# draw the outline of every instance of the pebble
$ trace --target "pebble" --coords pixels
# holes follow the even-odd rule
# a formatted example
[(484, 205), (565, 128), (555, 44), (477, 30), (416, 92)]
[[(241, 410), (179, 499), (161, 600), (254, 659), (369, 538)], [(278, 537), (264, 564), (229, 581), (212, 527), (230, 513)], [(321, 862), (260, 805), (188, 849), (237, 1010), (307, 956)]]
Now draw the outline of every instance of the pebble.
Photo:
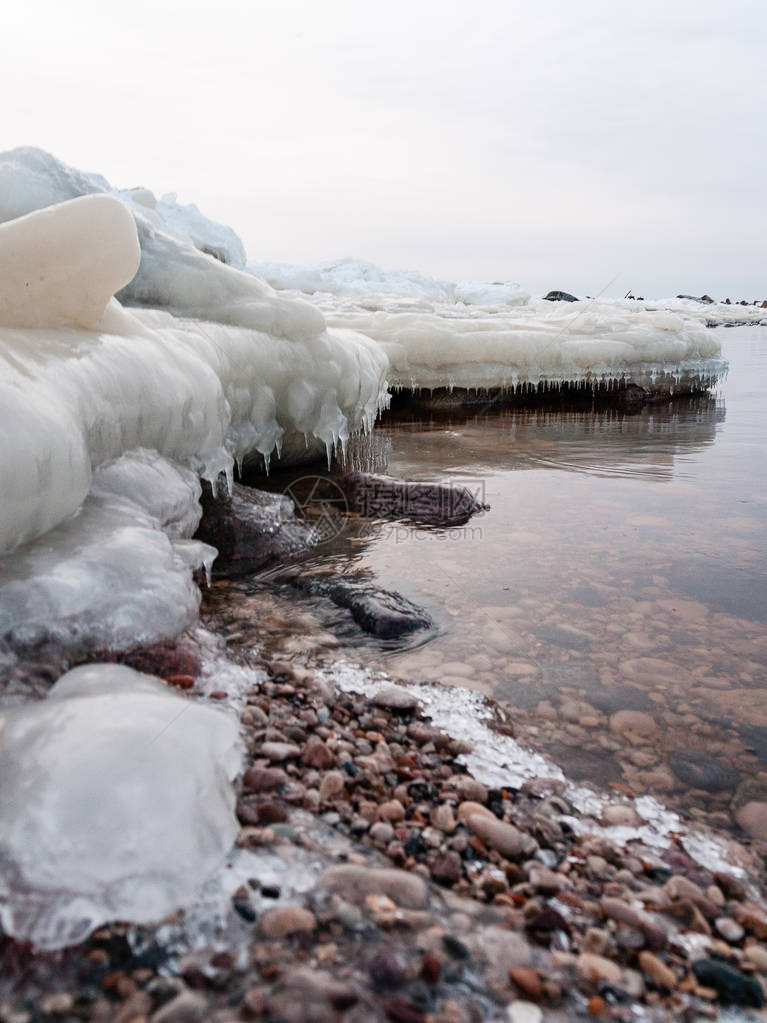
[(516, 1000), (509, 1004), (507, 1008), (507, 1016), (510, 1023), (540, 1023), (543, 1019), (543, 1014), (540, 1008), (532, 1002), (520, 1000)]
[(438, 829), (446, 834), (452, 834), (456, 828), (456, 822), (454, 813), (452, 808), (449, 804), (443, 803), (433, 809), (430, 816), (431, 823)]
[(701, 985), (712, 988), (717, 992), (721, 1000), (726, 1003), (759, 1008), (764, 1005), (764, 996), (760, 983), (739, 971), (715, 959), (699, 959), (692, 964), (693, 973)]
[(424, 879), (413, 873), (393, 868), (368, 868), (350, 864), (331, 867), (324, 872), (319, 881), (319, 885), (332, 893), (336, 893), (352, 903), (361, 905), (368, 894), (385, 894), (399, 906), (410, 909), (420, 909), (426, 907), (428, 900), (428, 889)]
[(767, 973), (767, 948), (760, 945), (750, 945), (745, 948), (743, 952), (743, 962), (751, 965), (758, 971), (762, 973)]
[(607, 826), (617, 826), (638, 827), (642, 824), (642, 820), (634, 808), (626, 804), (617, 803), (608, 805), (604, 810), (602, 815), (603, 823)]
[(321, 802), (329, 802), (340, 795), (343, 792), (345, 784), (345, 777), (338, 771), (330, 771), (325, 774), (320, 783), (319, 790), (319, 794)]
[(753, 838), (767, 842), (767, 803), (759, 801), (752, 801), (741, 806), (735, 813), (735, 819), (744, 832)]
[(530, 999), (534, 1001), (539, 1001), (542, 995), (542, 982), (537, 971), (533, 969), (522, 967), (512, 967), (509, 971), (510, 980)]
[(296, 906), (278, 906), (270, 909), (261, 915), (258, 922), (258, 928), (261, 934), (269, 938), (281, 938), (297, 932), (312, 932), (316, 928), (317, 922), (313, 913), (304, 907)]
[(490, 817), (474, 813), (466, 820), (471, 831), (484, 841), (488, 845), (503, 855), (512, 859), (521, 855), (531, 853), (537, 845), (530, 835), (524, 833), (511, 824), (501, 821), (494, 817)]
[(374, 696), (372, 701), (375, 706), (397, 711), (410, 711), (415, 710), (418, 706), (418, 701), (415, 695), (400, 687), (394, 686), (386, 686), (379, 690)]
[(383, 802), (379, 807), (378, 812), (379, 816), (382, 820), (394, 823), (404, 820), (405, 816), (405, 809), (402, 803), (398, 799), (394, 799)]
[(611, 715), (609, 722), (611, 731), (624, 736), (631, 742), (637, 744), (646, 743), (650, 737), (654, 735), (657, 730), (655, 720), (647, 713), (636, 710), (621, 710)]
[(320, 739), (314, 736), (306, 745), (301, 755), (301, 762), (306, 765), (310, 766), (322, 771), (328, 770), (335, 765), (335, 756), (326, 744)]
[(292, 743), (273, 741), (264, 742), (261, 748), (262, 755), (274, 762), (281, 762), (299, 757), (301, 751), (299, 747)]
[(652, 952), (644, 951), (639, 953), (639, 964), (644, 974), (656, 983), (660, 987), (672, 990), (677, 987), (677, 980), (676, 976), (672, 970), (656, 956)]
[(560, 891), (567, 886), (567, 880), (565, 876), (542, 866), (532, 868), (529, 873), (529, 883), (539, 892), (550, 895)]
[(591, 953), (583, 952), (577, 959), (577, 970), (582, 979), (596, 983), (604, 982), (613, 985), (617, 985), (621, 978), (621, 970), (619, 966), (605, 957)]
[(482, 805), (486, 803), (488, 796), (488, 790), (486, 786), (469, 775), (460, 775), (456, 784), (456, 789), (463, 801), (468, 801)]
[(744, 928), (732, 918), (728, 917), (720, 917), (715, 920), (715, 929), (726, 941), (732, 944), (737, 944), (744, 938), (745, 932)]
[(151, 1023), (206, 1023), (209, 1017), (208, 1007), (206, 999), (200, 995), (188, 990), (181, 992), (160, 1008), (151, 1017)]

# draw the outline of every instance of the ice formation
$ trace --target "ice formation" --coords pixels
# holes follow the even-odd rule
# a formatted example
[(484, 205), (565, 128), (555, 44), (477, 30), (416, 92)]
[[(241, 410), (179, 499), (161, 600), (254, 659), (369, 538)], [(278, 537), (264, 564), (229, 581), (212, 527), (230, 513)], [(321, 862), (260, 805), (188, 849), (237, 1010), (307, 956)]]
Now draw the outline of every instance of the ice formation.
[(195, 531), (201, 514), (199, 481), (196, 474), (151, 452), (138, 449), (96, 470), (90, 492), (79, 510), (48, 532), (41, 543), (25, 545), (3, 558), (0, 576), (0, 639), (17, 649), (31, 649), (48, 642), (71, 653), (83, 654), (97, 650), (118, 649), (171, 637), (196, 621), (201, 597), (192, 577), (194, 568), (211, 565), (216, 553), (213, 547), (188, 539)]
[(0, 916), (3, 931), (47, 949), (80, 942), (98, 925), (114, 918), (151, 923), (190, 901), (228, 852), (238, 831), (231, 782), (239, 767), (238, 729), (234, 715), (174, 695), (159, 681), (120, 665), (97, 664), (74, 669), (60, 678), (44, 701), (4, 711), (0, 717)]
[(413, 270), (385, 270), (373, 263), (347, 258), (314, 265), (293, 265), (284, 263), (251, 261), (248, 265), (250, 272), (263, 278), (274, 288), (311, 294), (320, 293), (363, 301), (366, 308), (385, 308), (395, 304), (428, 308), (433, 303), (448, 305), (459, 303), (467, 305), (501, 306), (526, 304), (530, 296), (513, 282), (449, 281), (422, 274)]
[[(317, 445), (329, 451), (357, 430), (370, 428), (386, 396), (386, 359), (375, 343), (348, 330), (326, 331), (322, 314), (306, 303), (276, 297), (268, 286), (188, 247), (177, 260), (169, 248), (162, 273), (176, 280), (175, 293), (188, 290), (208, 313), (234, 300), (219, 289), (220, 275), (231, 275), (242, 290), (242, 302), (230, 305), (228, 320), (251, 320), (251, 327), (183, 319), (158, 311), (124, 309), (109, 296), (139, 259), (134, 226), (120, 199), (97, 193), (42, 210), (0, 227), (0, 260), (12, 265), (19, 256), (18, 275), (31, 270), (46, 281), (30, 288), (0, 286), (0, 477), (14, 481), (0, 508), (0, 551), (8, 550), (51, 529), (79, 507), (89, 489), (92, 469), (137, 447), (152, 449), (212, 477), (252, 452), (298, 458)], [(188, 270), (195, 260), (203, 261), (204, 269)], [(63, 270), (48, 273), (49, 262)]]
[(527, 305), (494, 310), (468, 307), (458, 314), (453, 307), (435, 306), (431, 312), (406, 312), (322, 304), (329, 325), (357, 330), (378, 341), (390, 361), (389, 382), (394, 388), (437, 388), (500, 389), (545, 382), (549, 385), (585, 380), (594, 382), (629, 379), (638, 385), (652, 387), (658, 378), (670, 377), (679, 385), (709, 381), (723, 371), (719, 342), (700, 321), (676, 312), (603, 302), (552, 303), (540, 300)]

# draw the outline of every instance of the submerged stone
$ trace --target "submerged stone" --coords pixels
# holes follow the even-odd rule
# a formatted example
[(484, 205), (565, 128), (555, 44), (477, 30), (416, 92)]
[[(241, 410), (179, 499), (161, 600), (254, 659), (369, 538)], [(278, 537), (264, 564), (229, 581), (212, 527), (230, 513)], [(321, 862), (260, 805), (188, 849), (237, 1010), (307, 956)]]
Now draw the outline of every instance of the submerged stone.
[(357, 472), (348, 474), (337, 481), (347, 500), (350, 510), (365, 517), (389, 519), (404, 519), (422, 524), (437, 526), (459, 526), (465, 524), (471, 516), (486, 509), (486, 505), (477, 499), (468, 488), (453, 484), (404, 481), (381, 475)]

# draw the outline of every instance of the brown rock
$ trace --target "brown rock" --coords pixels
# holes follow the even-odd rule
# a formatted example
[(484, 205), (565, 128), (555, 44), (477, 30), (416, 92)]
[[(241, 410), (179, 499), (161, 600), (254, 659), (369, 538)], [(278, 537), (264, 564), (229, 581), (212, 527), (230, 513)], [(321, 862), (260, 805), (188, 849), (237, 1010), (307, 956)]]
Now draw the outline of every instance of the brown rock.
[(471, 831), (489, 846), (503, 855), (513, 859), (521, 855), (528, 855), (537, 847), (535, 841), (528, 835), (522, 832), (513, 825), (500, 820), (475, 813), (466, 820)]
[(316, 919), (313, 913), (304, 907), (296, 906), (278, 906), (264, 912), (258, 920), (258, 927), (261, 934), (268, 938), (281, 938), (297, 932), (312, 932), (316, 927)]
[(431, 867), (431, 875), (434, 881), (443, 886), (449, 887), (455, 884), (460, 880), (462, 869), (462, 862), (460, 857), (455, 851), (450, 851), (437, 857)]
[(402, 711), (407, 711), (414, 710), (418, 705), (418, 700), (413, 694), (402, 688), (395, 686), (386, 686), (376, 693), (372, 701), (375, 706), (391, 710)]
[(670, 990), (676, 988), (678, 982), (676, 976), (670, 968), (651, 952), (646, 950), (639, 953), (639, 964), (644, 974), (660, 987)]
[(263, 792), (281, 789), (287, 782), (287, 775), (280, 769), (251, 767), (243, 774), (243, 789), (248, 792)]
[(509, 971), (509, 975), (510, 979), (526, 996), (534, 1001), (539, 1001), (542, 995), (542, 982), (536, 970), (522, 967), (512, 967)]
[(619, 966), (607, 958), (590, 953), (582, 953), (577, 959), (577, 970), (582, 979), (595, 983), (603, 982), (613, 985), (617, 985), (621, 978), (621, 970)]
[(396, 823), (405, 819), (405, 808), (399, 800), (394, 799), (383, 802), (380, 806), (378, 810), (379, 817), (383, 820), (392, 823)]
[(333, 767), (335, 763), (335, 758), (333, 753), (323, 741), (317, 737), (313, 737), (305, 746), (300, 758), (302, 763), (321, 771), (327, 770)]
[(753, 801), (742, 805), (735, 813), (735, 818), (738, 824), (746, 834), (761, 841), (767, 841), (767, 802)]
[(345, 780), (343, 774), (338, 771), (329, 771), (322, 779), (320, 783), (319, 792), (321, 802), (329, 802), (342, 794), (345, 786)]
[(264, 742), (261, 748), (262, 755), (274, 762), (282, 762), (286, 760), (297, 758), (301, 752), (298, 746), (292, 743), (273, 741)]

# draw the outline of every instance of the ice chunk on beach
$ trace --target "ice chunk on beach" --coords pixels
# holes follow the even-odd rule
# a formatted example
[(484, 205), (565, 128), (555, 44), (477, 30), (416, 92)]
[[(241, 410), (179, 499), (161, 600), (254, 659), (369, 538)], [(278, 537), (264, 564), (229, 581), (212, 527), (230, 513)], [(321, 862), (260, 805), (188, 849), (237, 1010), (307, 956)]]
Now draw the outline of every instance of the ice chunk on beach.
[[(118, 192), (99, 176), (86, 174), (68, 166), (42, 150), (24, 147), (0, 154), (0, 223), (73, 198), (95, 194), (118, 196), (131, 207), (141, 248), (141, 261), (136, 275), (116, 295), (123, 304), (167, 309), (175, 315), (239, 325), (286, 338), (307, 340), (322, 333), (325, 325), (321, 312), (300, 297), (278, 296), (266, 283), (207, 254), (213, 228), (201, 226), (191, 212), (168, 200), (152, 205), (146, 188), (139, 191), (137, 200), (132, 199), (132, 191)], [(163, 218), (164, 211), (179, 230), (182, 224), (192, 232), (188, 235), (177, 233)], [(205, 253), (194, 246), (194, 236), (203, 241)], [(89, 237), (91, 243), (100, 236), (94, 232)]]
[(105, 195), (72, 200), (0, 225), (0, 324), (9, 327), (91, 327), (101, 320), (114, 293), (130, 281), (138, 270), (140, 253), (133, 220), (125, 206)]
[[(50, 293), (41, 287), (24, 288), (19, 272), (0, 284), (0, 479), (13, 480), (0, 509), (0, 552), (41, 535), (78, 509), (89, 489), (92, 469), (137, 447), (153, 449), (212, 478), (252, 452), (268, 458), (274, 452), (297, 461), (316, 451), (331, 452), (357, 431), (370, 429), (386, 398), (387, 357), (373, 341), (347, 330), (327, 331), (321, 312), (302, 302), (277, 298), (267, 285), (188, 248), (180, 259), (170, 246), (162, 272), (192, 293), (210, 312), (217, 300), (230, 301), (218, 287), (221, 274), (234, 276), (245, 297), (230, 318), (263, 321), (271, 330), (183, 319), (164, 312), (123, 309), (108, 293), (136, 267), (136, 232), (122, 202), (110, 195), (90, 195), (30, 214), (0, 227), (0, 262), (12, 268), (17, 257), (52, 283)], [(186, 272), (196, 259), (206, 263), (206, 273)]]
[(162, 682), (121, 665), (96, 664), (71, 670), (55, 684), (46, 700), (3, 711), (0, 719), (0, 920), (4, 932), (44, 948), (58, 948), (81, 941), (99, 924), (116, 919), (145, 923), (157, 921), (174, 909), (189, 903), (230, 849), (237, 833), (232, 782), (239, 768), (238, 727), (233, 715), (173, 694)]

